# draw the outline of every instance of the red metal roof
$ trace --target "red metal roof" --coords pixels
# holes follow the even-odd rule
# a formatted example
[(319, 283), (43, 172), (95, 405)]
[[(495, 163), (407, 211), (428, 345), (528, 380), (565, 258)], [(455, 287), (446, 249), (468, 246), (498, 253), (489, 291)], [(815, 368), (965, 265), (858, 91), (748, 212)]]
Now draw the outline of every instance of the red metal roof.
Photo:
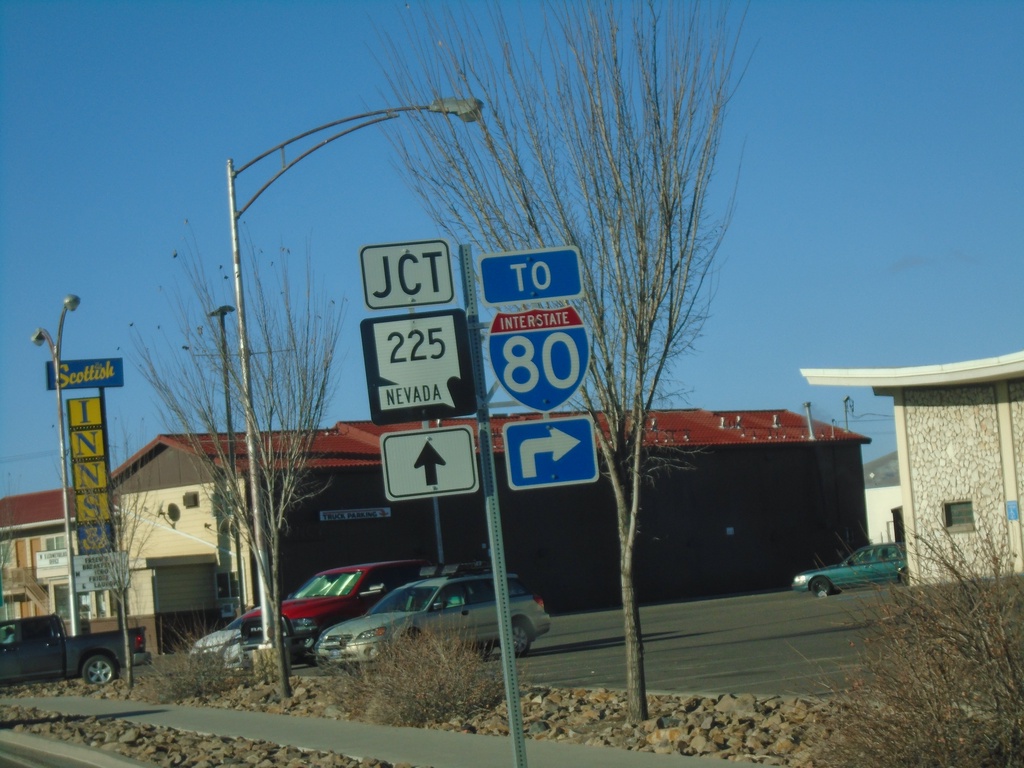
[[(682, 447), (707, 447), (808, 442), (808, 431), (806, 417), (786, 410), (766, 410), (710, 411), (699, 409), (653, 411), (649, 414), (645, 442), (648, 446)], [(315, 469), (352, 469), (380, 466), (380, 436), (389, 432), (420, 429), (420, 422), (379, 427), (368, 421), (341, 422), (317, 432), (310, 447), (310, 466)], [(115, 475), (128, 471), (148, 453), (164, 448), (194, 452), (189, 439), (181, 435), (160, 435), (116, 470)], [(819, 441), (866, 443), (868, 438), (831, 424), (814, 421), (815, 439)], [(491, 416), (492, 441), (496, 452), (503, 452), (502, 429), (506, 422), (542, 419), (538, 413)], [(200, 442), (208, 456), (216, 459), (215, 438), (226, 445), (226, 435), (202, 436)], [(245, 440), (240, 432), (236, 435), (235, 448), (241, 470), (245, 467)], [(445, 421), (446, 426), (462, 424), (476, 428), (476, 419), (466, 418)], [(562, 413), (550, 415), (554, 419), (575, 415)], [(602, 418), (598, 422), (605, 428)]]

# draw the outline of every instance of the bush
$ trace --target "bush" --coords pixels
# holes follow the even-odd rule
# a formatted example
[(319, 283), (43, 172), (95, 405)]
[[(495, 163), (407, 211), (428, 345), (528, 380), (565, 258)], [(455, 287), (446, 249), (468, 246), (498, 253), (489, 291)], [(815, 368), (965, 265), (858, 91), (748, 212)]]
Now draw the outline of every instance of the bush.
[(176, 702), (192, 698), (207, 698), (227, 691), (252, 680), (252, 672), (247, 669), (227, 667), (220, 652), (190, 653), (194, 640), (183, 639), (175, 652), (157, 657), (136, 684), (142, 697), (159, 703)]
[(454, 720), (467, 720), (482, 711), (492, 710), (505, 698), (500, 665), (486, 662), (476, 647), (454, 633), (425, 631), (414, 636), (406, 635), (387, 643), (373, 662), (355, 668), (347, 667), (327, 668), (335, 681), (334, 693), (337, 703), (351, 714), (373, 722), (389, 725), (417, 726)]
[(827, 724), (832, 735), (817, 748), (815, 765), (825, 768), (857, 768), (868, 765), (942, 767), (1008, 768), (1024, 766), (1024, 579), (1013, 571), (1013, 560), (1004, 530), (957, 538), (949, 534), (915, 542), (922, 570), (938, 577), (938, 582), (893, 589), (873, 610), (873, 631), (865, 644), (864, 673), (851, 681), (848, 689), (837, 694), (837, 706)]

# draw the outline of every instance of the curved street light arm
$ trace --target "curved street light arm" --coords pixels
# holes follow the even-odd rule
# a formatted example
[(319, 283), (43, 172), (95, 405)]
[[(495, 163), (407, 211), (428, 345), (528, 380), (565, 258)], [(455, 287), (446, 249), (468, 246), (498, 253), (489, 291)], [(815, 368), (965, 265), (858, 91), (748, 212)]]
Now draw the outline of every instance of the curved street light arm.
[[(256, 199), (283, 174), (309, 155), (337, 139), (366, 127), (393, 119), (399, 116), (396, 112), (427, 108), (421, 107), (411, 107), (392, 110), (335, 134), (317, 143), (300, 154), (289, 162), (283, 162), (282, 167), (252, 195), (248, 201), (234, 212), (236, 217), (241, 217)], [(288, 144), (328, 128), (357, 118), (348, 118), (330, 123), (296, 137), (269, 150), (233, 172), (236, 177), (244, 170), (260, 160), (265, 158), (277, 150), (283, 150)], [(361, 117), (367, 118), (375, 113), (370, 113)]]

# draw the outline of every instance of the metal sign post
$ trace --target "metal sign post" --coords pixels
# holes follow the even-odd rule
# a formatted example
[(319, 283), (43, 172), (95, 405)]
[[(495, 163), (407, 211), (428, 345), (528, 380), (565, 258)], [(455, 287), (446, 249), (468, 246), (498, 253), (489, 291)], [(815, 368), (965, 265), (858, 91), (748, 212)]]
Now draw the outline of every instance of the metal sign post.
[[(515, 768), (527, 768), (523, 717), (512, 635), (511, 613), (496, 476), (486, 381), (484, 371), (482, 343), (478, 341), (469, 345), (477, 402), (478, 437), (481, 461), (481, 483), (484, 493), (493, 574), (499, 624), (499, 638), (502, 651), (501, 658), (506, 694), (509, 731), (513, 745)], [(471, 331), (479, 333), (482, 327), (479, 321), (475, 272), (470, 245), (459, 245), (459, 252), (468, 326)]]

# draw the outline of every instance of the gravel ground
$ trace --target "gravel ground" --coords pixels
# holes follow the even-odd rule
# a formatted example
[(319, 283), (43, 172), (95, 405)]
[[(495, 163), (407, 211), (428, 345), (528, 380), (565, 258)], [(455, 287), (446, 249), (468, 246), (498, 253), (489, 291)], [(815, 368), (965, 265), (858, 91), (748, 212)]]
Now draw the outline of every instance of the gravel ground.
[[(828, 735), (825, 721), (831, 705), (824, 702), (794, 697), (757, 698), (751, 695), (699, 696), (649, 695), (650, 719), (637, 725), (627, 723), (625, 695), (618, 691), (527, 687), (523, 694), (524, 722), (528, 738), (584, 743), (612, 748), (719, 757), (728, 760), (796, 768), (813, 768), (812, 748)], [(70, 717), (18, 707), (5, 707), (0, 714), (0, 726), (105, 749), (154, 765), (193, 768), (229, 766), (340, 768), (430, 768), (426, 766), (394, 766), (384, 761), (361, 761), (334, 754), (301, 752), (293, 748), (238, 739), (221, 739), (133, 724)], [(216, 696), (178, 700), (178, 704), (253, 710), (303, 717), (347, 718), (329, 692), (330, 678), (294, 677), (292, 698), (281, 700), (271, 685), (244, 684)], [(8, 687), (5, 696), (85, 696), (154, 701), (145, 684), (129, 691), (121, 680), (98, 690), (79, 681)], [(504, 705), (468, 720), (434, 723), (429, 727), (485, 734), (508, 735)]]

